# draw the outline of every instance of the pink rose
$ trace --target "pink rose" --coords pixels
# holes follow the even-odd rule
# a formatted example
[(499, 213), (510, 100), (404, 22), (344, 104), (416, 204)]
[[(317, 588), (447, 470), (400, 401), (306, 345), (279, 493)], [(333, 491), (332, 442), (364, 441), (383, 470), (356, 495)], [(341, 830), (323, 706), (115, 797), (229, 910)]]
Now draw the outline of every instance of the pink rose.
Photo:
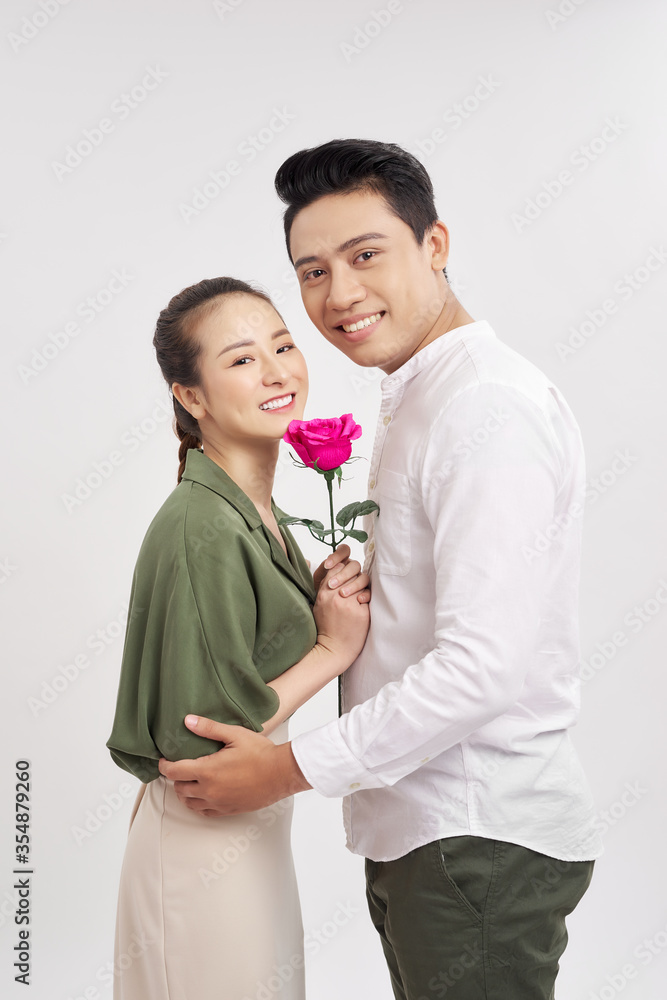
[(350, 458), (352, 447), (351, 442), (361, 436), (362, 428), (354, 420), (351, 414), (343, 414), (341, 418), (315, 419), (307, 421), (292, 420), (283, 439), (293, 447), (304, 464), (313, 468), (317, 460), (319, 470), (326, 471), (336, 469)]

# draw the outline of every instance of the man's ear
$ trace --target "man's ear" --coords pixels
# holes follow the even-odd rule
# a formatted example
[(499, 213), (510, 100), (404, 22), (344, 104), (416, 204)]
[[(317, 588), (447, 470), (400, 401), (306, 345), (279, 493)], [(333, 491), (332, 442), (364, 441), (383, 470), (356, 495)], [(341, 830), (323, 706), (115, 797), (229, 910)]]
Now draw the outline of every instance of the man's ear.
[(171, 388), (174, 396), (183, 407), (188, 412), (197, 420), (199, 420), (206, 415), (206, 409), (201, 392), (200, 390), (182, 386), (178, 383), (174, 383)]
[(443, 221), (437, 220), (425, 237), (428, 249), (431, 256), (431, 266), (433, 271), (442, 271), (445, 267), (447, 263), (449, 254), (449, 232)]

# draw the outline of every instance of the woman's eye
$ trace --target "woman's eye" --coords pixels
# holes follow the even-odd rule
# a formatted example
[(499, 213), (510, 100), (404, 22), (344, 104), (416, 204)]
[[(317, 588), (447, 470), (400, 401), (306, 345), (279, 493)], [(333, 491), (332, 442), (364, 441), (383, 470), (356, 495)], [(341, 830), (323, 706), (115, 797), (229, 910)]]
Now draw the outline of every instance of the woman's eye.
[(281, 353), (284, 351), (288, 351), (294, 348), (296, 346), (293, 344), (284, 344), (278, 349), (276, 353)]
[(233, 366), (242, 365), (252, 360), (253, 359), (248, 356), (244, 356), (235, 360), (232, 365)]

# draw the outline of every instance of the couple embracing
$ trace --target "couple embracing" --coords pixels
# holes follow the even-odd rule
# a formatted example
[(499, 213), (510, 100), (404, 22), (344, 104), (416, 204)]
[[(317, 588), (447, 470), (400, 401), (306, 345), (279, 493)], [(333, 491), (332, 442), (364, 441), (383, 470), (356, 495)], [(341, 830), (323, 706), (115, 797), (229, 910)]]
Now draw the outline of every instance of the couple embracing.
[[(278, 312), (262, 291), (230, 277), (205, 280), (177, 294), (159, 316), (154, 338), (158, 362), (172, 394), (180, 446), (179, 482), (150, 525), (135, 570), (115, 721), (108, 745), (116, 762), (142, 779), (123, 862), (115, 952), (124, 955), (137, 935), (146, 944), (115, 982), (115, 1000), (255, 1000), (265, 993), (280, 1000), (304, 1000), (303, 930), (289, 841), (293, 794), (311, 789), (342, 800), (349, 849), (366, 858), (367, 898), (397, 1000), (550, 1000), (567, 935), (565, 921), (588, 887), (600, 847), (588, 788), (568, 733), (578, 715), (578, 589), (581, 520), (557, 527), (584, 490), (583, 452), (578, 427), (562, 395), (544, 374), (498, 340), (488, 322), (472, 320), (447, 281), (448, 231), (436, 214), (431, 181), (420, 162), (396, 145), (374, 141), (338, 140), (292, 155), (277, 172), (276, 189), (283, 202), (286, 241), (308, 317), (328, 342), (361, 367), (385, 371), (368, 487), (381, 512), (369, 519), (364, 570), (342, 545), (312, 574), (271, 496), (279, 444), (290, 422), (303, 416), (308, 383), (305, 361)], [(342, 673), (342, 715), (324, 726), (289, 741), (287, 719), (311, 696)], [(234, 863), (210, 867), (234, 844)]]

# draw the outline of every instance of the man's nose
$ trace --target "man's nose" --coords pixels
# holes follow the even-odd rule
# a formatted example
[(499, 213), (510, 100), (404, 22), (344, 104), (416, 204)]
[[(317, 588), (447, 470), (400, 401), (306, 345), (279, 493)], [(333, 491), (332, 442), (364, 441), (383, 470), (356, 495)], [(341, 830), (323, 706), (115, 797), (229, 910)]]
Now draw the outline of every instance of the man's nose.
[(365, 299), (366, 293), (364, 288), (353, 271), (347, 267), (332, 270), (327, 298), (327, 308), (338, 311), (348, 311), (352, 305)]

